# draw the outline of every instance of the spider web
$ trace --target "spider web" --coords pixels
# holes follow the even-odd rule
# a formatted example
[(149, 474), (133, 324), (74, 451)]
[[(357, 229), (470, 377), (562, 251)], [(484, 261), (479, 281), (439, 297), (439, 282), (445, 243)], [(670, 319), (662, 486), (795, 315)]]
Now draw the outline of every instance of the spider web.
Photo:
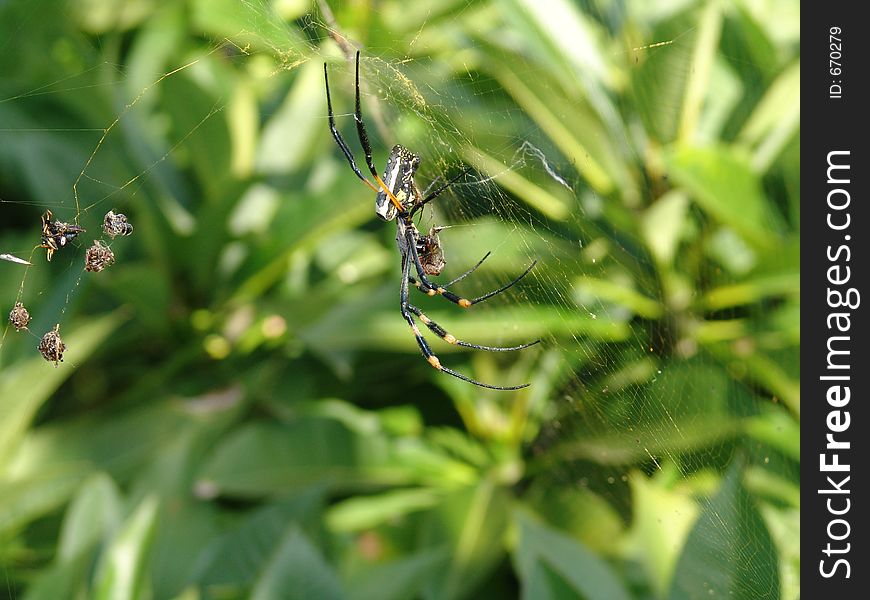
[[(646, 582), (637, 586), (663, 597), (703, 565), (682, 552), (687, 547), (742, 565), (682, 597), (714, 596), (736, 572), (773, 596), (796, 598), (796, 460), (783, 437), (800, 411), (788, 397), (797, 365), (793, 351), (769, 326), (763, 315), (794, 308), (792, 288), (742, 303), (716, 301), (739, 286), (753, 266), (753, 249), (740, 227), (699, 199), (691, 168), (663, 162), (662, 146), (695, 122), (698, 147), (735, 138), (752, 105), (741, 106), (730, 64), (762, 59), (725, 53), (719, 44), (702, 51), (714, 10), (686, 1), (658, 10), (633, 7), (638, 29), (591, 48), (615, 24), (607, 3), (555, 4), (563, 12), (544, 19), (524, 3), (448, 3), (436, 10), (387, 4), (374, 10), (395, 28), (383, 45), (355, 43), (355, 31), (342, 29), (347, 6), (334, 6), (335, 16), (295, 2), (191, 3), (200, 39), (159, 43), (160, 24), (144, 28), (129, 48), (105, 48), (100, 37), (114, 19), (132, 29), (143, 24), (135, 13), (88, 12), (89, 3), (46, 3), (74, 14), (91, 38), (56, 45), (57, 70), (46, 69), (42, 85), (11, 81), (0, 88), (0, 173), (4, 173), (0, 196), (4, 227), (0, 251), (29, 260), (33, 267), (0, 262), (4, 307), (24, 300), (35, 316), (28, 333), (4, 328), (0, 359), (5, 368), (32, 357), (39, 334), (57, 323), (72, 336), (78, 316), (111, 313), (126, 301), (119, 289), (145, 273), (143, 260), (173, 263), (149, 228), (167, 228), (176, 237), (208, 241), (208, 226), (231, 235), (216, 262), (223, 295), (242, 303), (261, 296), (278, 333), (291, 329), (298, 352), (312, 355), (338, 377), (333, 393), (376, 406), (379, 390), (395, 384), (394, 364), (410, 386), (451, 397), (465, 427), (478, 437), (519, 435), (534, 479), (525, 496), (537, 506), (555, 505), (588, 545)], [(411, 300), (455, 336), (468, 342), (506, 346), (542, 338), (536, 348), (508, 355), (455, 351), (426, 335), (444, 364), (481, 381), (502, 385), (532, 382), (522, 395), (489, 392), (435, 373), (415, 354), (414, 342), (396, 309), (399, 273), (393, 226), (373, 219), (373, 195), (356, 181), (328, 135), (321, 63), (328, 62), (337, 124), (362, 166), (363, 156), (354, 132), (352, 51), (361, 48), (362, 105), (379, 171), (392, 144), (400, 143), (422, 156), (418, 185), (437, 185), (469, 164), (474, 169), (423, 211), (418, 226), (422, 233), (440, 225), (449, 281), (492, 252), (480, 268), (455, 287), (468, 298), (496, 289), (537, 259), (536, 267), (517, 286), (465, 312), (435, 297)], [(111, 242), (119, 261), (99, 283), (83, 271), (84, 247), (99, 235), (102, 217), (109, 209), (127, 213), (137, 228), (133, 238)], [(89, 230), (46, 265), (31, 225), (45, 209)], [(318, 278), (353, 289), (322, 318), (305, 325), (287, 313), (305, 310)], [(235, 208), (216, 207), (225, 221), (203, 223), (200, 196), (223, 196), (189, 181), (224, 181), (223, 172), (244, 183), (225, 195)], [(45, 104), (76, 107), (78, 114), (60, 114), (52, 124), (32, 120)], [(282, 225), (314, 231), (289, 250), (279, 244)], [(229, 335), (208, 335), (202, 344), (213, 359), (226, 356)], [(251, 275), (244, 266), (266, 252), (275, 254), (270, 275)], [(458, 22), (451, 52), (434, 32), (446, 17)], [(254, 91), (241, 98), (223, 79), (244, 71)], [(765, 204), (761, 219), (778, 224), (787, 208)], [(232, 156), (219, 156), (207, 143), (216, 136), (234, 147)], [(719, 99), (691, 104), (706, 85), (723, 91)], [(776, 579), (772, 579), (762, 552), (776, 546)], [(102, 105), (85, 106), (82, 91), (101, 90)], [(632, 95), (642, 110), (632, 113), (613, 99)], [(752, 13), (742, 9), (726, 17), (747, 26)], [(83, 366), (73, 346), (63, 370)], [(768, 87), (760, 79), (746, 94), (759, 99)], [(511, 432), (518, 416), (541, 425)], [(601, 537), (607, 533), (622, 539), (619, 553)], [(728, 537), (734, 528), (749, 529), (748, 540)], [(251, 137), (244, 127), (259, 119), (263, 126)], [(225, 321), (252, 319), (229, 310)], [(714, 553), (733, 542), (725, 557)]]

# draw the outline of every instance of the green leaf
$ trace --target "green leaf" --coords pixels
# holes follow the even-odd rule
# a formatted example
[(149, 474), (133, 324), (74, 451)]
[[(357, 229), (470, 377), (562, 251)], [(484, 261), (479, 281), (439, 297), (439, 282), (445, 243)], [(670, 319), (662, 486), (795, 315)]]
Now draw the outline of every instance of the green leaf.
[(81, 554), (72, 560), (56, 563), (41, 572), (39, 576), (28, 586), (24, 596), (25, 600), (55, 600), (59, 598), (82, 598), (87, 597), (85, 593), (86, 583), (93, 560), (94, 551), (89, 551)]
[(722, 8), (718, 2), (709, 2), (699, 13), (695, 41), (694, 54), (689, 68), (691, 74), (687, 82), (678, 132), (678, 139), (684, 144), (691, 144), (697, 136), (698, 125), (705, 99), (710, 92), (709, 83), (712, 75), (713, 67), (722, 27)]
[(340, 582), (319, 551), (296, 524), (288, 527), (281, 542), (276, 550), (264, 564), (262, 573), (257, 579), (250, 596), (251, 600), (269, 600), (280, 598), (288, 600), (317, 598), (324, 600), (345, 598)]
[(766, 172), (785, 146), (799, 130), (800, 124), (800, 61), (797, 60), (780, 74), (768, 89), (739, 134), (738, 141), (753, 150), (752, 165), (756, 171), (762, 173)]
[(605, 432), (580, 440), (570, 440), (557, 446), (550, 458), (553, 462), (580, 460), (589, 460), (604, 465), (627, 465), (653, 457), (686, 453), (721, 446), (724, 440), (736, 437), (740, 432), (740, 425), (738, 421), (710, 415), (692, 417), (680, 425), (664, 422), (646, 423), (630, 432)]
[[(166, 441), (150, 454), (148, 463), (138, 470), (136, 478), (130, 486), (132, 496), (137, 498), (141, 494), (159, 494), (167, 501), (161, 505), (158, 516), (160, 527), (154, 538), (150, 572), (154, 597), (164, 598), (178, 592), (195, 574), (195, 558), (201, 556), (203, 549), (223, 531), (218, 504), (191, 495), (194, 484), (192, 479), (203, 458), (211, 451), (215, 439), (224, 428), (219, 425), (220, 419), (199, 421)], [(205, 495), (206, 490), (196, 490)]]
[(671, 463), (667, 463), (652, 479), (637, 471), (632, 472), (629, 479), (632, 496), (632, 525), (625, 542), (627, 553), (643, 567), (652, 587), (660, 598), (668, 592), (681, 550), (700, 510), (686, 489), (676, 489), (673, 483), (675, 466)]
[[(291, 172), (308, 163), (312, 157), (312, 153), (318, 148), (317, 141), (328, 135), (321, 118), (325, 110), (325, 100), (323, 94), (323, 68), (320, 62), (311, 61), (301, 67), (290, 91), (282, 105), (271, 117), (263, 129), (256, 162), (258, 170), (265, 173), (282, 173)], [(294, 140), (290, 145), (286, 142), (290, 139)]]
[(522, 589), (521, 598), (531, 600), (585, 600), (572, 585), (547, 563), (538, 561), (533, 564), (532, 571)]
[[(187, 156), (197, 174), (200, 185), (204, 187), (207, 193), (206, 200), (213, 200), (227, 182), (229, 174), (231, 143), (226, 114), (221, 110), (220, 96), (223, 90), (215, 72), (216, 66), (209, 60), (205, 60), (186, 71), (165, 79), (161, 84), (164, 93), (173, 98), (185, 98), (185, 103), (170, 102), (165, 104), (173, 123), (174, 143), (171, 151), (175, 154), (180, 152)], [(208, 81), (211, 85), (203, 85), (203, 81)]]
[(658, 369), (655, 377), (646, 383), (642, 398), (636, 389), (627, 389), (623, 394), (614, 394), (609, 405), (597, 415), (586, 415), (581, 435), (567, 437), (541, 459), (552, 464), (575, 460), (589, 460), (606, 465), (625, 465), (665, 455), (670, 456), (705, 449), (709, 452), (722, 451), (724, 441), (738, 436), (741, 432), (742, 422), (738, 416), (731, 413), (730, 406), (734, 395), (741, 391), (722, 368), (700, 360), (669, 363)]
[(220, 494), (249, 496), (291, 491), (316, 484), (322, 484), (344, 489), (366, 482), (400, 482), (408, 479), (408, 471), (389, 460), (389, 452), (385, 437), (378, 435), (363, 436), (352, 432), (336, 421), (313, 418), (304, 418), (287, 426), (257, 423), (240, 427), (218, 446), (213, 456), (202, 468), (198, 484)]
[[(490, 45), (511, 50), (502, 57), (498, 57), (489, 69), (505, 88), (577, 167), (579, 173), (602, 194), (613, 188), (614, 182), (600, 165), (606, 161), (619, 170), (625, 165), (618, 160), (611, 161), (609, 143), (619, 143), (625, 133), (611, 91), (619, 77), (611, 62), (611, 55), (601, 43), (607, 32), (600, 22), (571, 2), (560, 0), (549, 2), (544, 10), (541, 4), (525, 0), (508, 0), (496, 3), (499, 14), (504, 16), (506, 24), (497, 23), (487, 31), (487, 40)], [(533, 86), (526, 86), (524, 74), (533, 69), (538, 73)], [(631, 182), (622, 178), (623, 194), (632, 196)], [(521, 34), (509, 40), (503, 35), (506, 30)], [(479, 27), (473, 27), (471, 34), (478, 35)], [(527, 57), (534, 61), (534, 65), (526, 64)], [(571, 90), (567, 96), (560, 90)]]
[(762, 466), (747, 467), (744, 477), (744, 483), (748, 491), (754, 496), (799, 509), (800, 505), (800, 488), (796, 483), (778, 475)]
[(688, 205), (686, 194), (678, 190), (671, 190), (661, 197), (646, 210), (641, 221), (641, 231), (651, 252), (660, 263), (669, 265), (673, 259), (677, 249), (685, 222)]
[(20, 446), (14, 460), (13, 467), (16, 473), (34, 475), (53, 469), (71, 469), (76, 465), (91, 464), (110, 473), (114, 477), (127, 474), (136, 468), (170, 436), (177, 434), (191, 418), (173, 402), (154, 402), (120, 414), (114, 413), (110, 416), (94, 411), (79, 418), (47, 424), (32, 431)]
[(20, 363), (6, 367), (0, 373), (0, 418), (0, 474), (4, 471), (10, 454), (17, 450), (36, 412), (65, 380), (74, 373), (76, 365), (83, 363), (123, 320), (121, 314), (114, 313), (97, 319), (77, 323), (69, 332), (65, 330), (61, 332), (67, 350), (64, 355), (65, 362), (56, 368), (45, 360), (34, 351), (34, 356)]
[(796, 461), (800, 462), (800, 423), (779, 406), (769, 406), (758, 415), (749, 419), (746, 425), (746, 431), (748, 435), (777, 449)]
[(603, 497), (595, 493), (586, 487), (574, 486), (558, 486), (559, 476), (550, 477), (544, 476), (533, 480), (531, 487), (523, 496), (524, 501), (551, 527), (577, 539), (591, 551), (597, 554), (617, 554), (624, 529), (623, 519), (615, 507)]
[(334, 532), (348, 532), (364, 530), (374, 527), (387, 521), (399, 518), (409, 513), (420, 511), (436, 505), (441, 496), (436, 490), (424, 489), (402, 489), (375, 495), (354, 497), (336, 504), (329, 511), (326, 518), (327, 524)]
[(706, 310), (719, 310), (737, 306), (753, 304), (771, 296), (790, 295), (799, 297), (800, 289), (800, 272), (791, 273), (786, 272), (765, 277), (755, 278), (736, 283), (719, 286), (707, 291), (700, 299), (699, 305)]
[(713, 60), (710, 69), (709, 80), (703, 101), (703, 105), (694, 136), (694, 145), (700, 146), (713, 143), (724, 137), (728, 137), (727, 128), (734, 114), (739, 112), (739, 106), (741, 101), (745, 102), (746, 87), (728, 61), (718, 54)]
[[(576, 5), (566, 0), (554, 0), (547, 5), (547, 10), (541, 10), (540, 5), (532, 0), (507, 0), (499, 3), (499, 7), (510, 23), (526, 34), (519, 38), (536, 50), (536, 54), (550, 67), (550, 71), (562, 74), (567, 79), (577, 73), (590, 87), (593, 82), (602, 86), (608, 83), (609, 75), (607, 55), (599, 42), (602, 34), (597, 21)], [(566, 66), (570, 67), (565, 74)]]
[(698, 33), (695, 24), (689, 17), (692, 13), (682, 15), (677, 19), (663, 20), (649, 35), (651, 40), (671, 42), (679, 51), (635, 51), (635, 60), (640, 63), (629, 71), (633, 105), (643, 122), (648, 136), (662, 144), (672, 142), (676, 137), (687, 86), (692, 76), (691, 70), (692, 50), (697, 43)]
[(497, 159), (489, 155), (480, 149), (469, 145), (463, 151), (463, 157), (477, 169), (496, 179), (501, 186), (528, 204), (530, 208), (540, 212), (548, 218), (561, 221), (566, 219), (570, 216), (571, 206), (566, 200), (549, 192), (534, 182), (524, 177)]
[(409, 600), (420, 597), (424, 583), (442, 572), (448, 560), (447, 552), (442, 549), (431, 549), (418, 553), (409, 555), (398, 560), (382, 564), (366, 564), (350, 576), (345, 587), (351, 600)]
[(674, 182), (686, 189), (697, 203), (713, 217), (737, 230), (748, 242), (761, 249), (768, 249), (775, 246), (778, 228), (774, 214), (768, 205), (759, 178), (752, 169), (748, 157), (738, 150), (722, 146), (701, 148), (682, 147), (665, 155), (668, 171)]
[(191, 3), (192, 20), (195, 28), (217, 39), (227, 38), (243, 49), (251, 48), (272, 53), (288, 63), (303, 58), (302, 51), (308, 50), (307, 41), (296, 28), (281, 19), (271, 3), (260, 0), (240, 3), (233, 0), (197, 0)]
[(509, 498), (503, 489), (488, 480), (483, 480), (475, 487), (464, 489), (445, 497), (442, 503), (426, 515), (420, 541), (423, 548), (448, 548), (450, 560), (445, 569), (427, 582), (425, 596), (438, 599), (448, 599), (465, 597), (488, 576), (505, 554), (505, 534), (509, 519)]
[[(566, 587), (574, 592), (575, 596), (587, 600), (629, 600), (630, 596), (618, 578), (605, 561), (595, 556), (578, 541), (539, 522), (535, 517), (523, 510), (517, 510), (514, 516), (519, 535), (514, 553), (514, 558), (521, 582), (524, 598), (536, 598), (539, 592), (547, 591), (544, 597), (564, 598)], [(546, 571), (540, 571), (541, 566), (546, 567)]]
[(71, 465), (64, 468), (52, 468), (24, 477), (0, 480), (0, 533), (7, 533), (15, 530), (63, 505), (81, 484), (82, 479), (87, 476), (89, 469), (86, 465)]
[(112, 479), (102, 473), (95, 473), (85, 480), (70, 504), (63, 519), (56, 557), (51, 567), (43, 571), (28, 588), (26, 598), (30, 600), (52, 600), (56, 598), (72, 598), (83, 594), (97, 550), (103, 541), (120, 526), (122, 511), (120, 494)]
[(280, 544), (288, 523), (294, 523), (313, 534), (320, 527), (320, 518), (325, 490), (320, 486), (303, 491), (298, 495), (267, 505), (252, 512), (237, 526), (213, 541), (201, 552), (194, 580), (207, 588), (226, 588), (230, 587), (245, 588), (253, 584), (265, 564), (276, 551)]
[(66, 512), (61, 530), (60, 540), (58, 546), (58, 560), (62, 562), (70, 561), (79, 556), (91, 546), (105, 538), (119, 526), (122, 520), (122, 500), (117, 486), (113, 480), (104, 473), (98, 472), (90, 476), (81, 486)]
[[(787, 509), (775, 508), (769, 505), (762, 504), (759, 508), (762, 515), (780, 554), (781, 596), (782, 600), (798, 600), (800, 596), (800, 529), (801, 517), (799, 508), (795, 509)], [(799, 489), (797, 495), (799, 500)]]
[(661, 317), (664, 309), (659, 302), (626, 285), (625, 282), (619, 282), (587, 276), (580, 276), (575, 278), (573, 284), (575, 296), (579, 299), (578, 303), (582, 306), (588, 305), (586, 298), (595, 298), (596, 302), (609, 302), (628, 309), (634, 314), (643, 318), (654, 319)]
[(158, 501), (156, 497), (148, 497), (142, 501), (136, 511), (132, 514), (111, 544), (102, 558), (94, 580), (94, 600), (146, 599), (150, 597), (150, 586), (147, 565), (156, 524)]
[[(706, 346), (709, 352), (721, 359), (738, 362), (741, 366), (741, 370), (746, 378), (762, 385), (796, 415), (800, 416), (800, 387), (799, 374), (786, 372), (786, 367), (795, 366), (794, 362), (785, 363), (780, 355), (754, 347), (750, 353), (735, 354), (735, 350), (731, 345), (719, 344)], [(790, 352), (795, 354), (799, 349), (793, 348), (783, 351), (786, 355)]]
[(669, 596), (670, 600), (689, 600), (722, 597), (738, 600), (777, 600), (780, 596), (779, 564), (777, 553), (770, 535), (752, 499), (740, 484), (740, 463), (735, 463), (726, 475), (718, 492), (705, 507), (690, 534), (678, 563)]

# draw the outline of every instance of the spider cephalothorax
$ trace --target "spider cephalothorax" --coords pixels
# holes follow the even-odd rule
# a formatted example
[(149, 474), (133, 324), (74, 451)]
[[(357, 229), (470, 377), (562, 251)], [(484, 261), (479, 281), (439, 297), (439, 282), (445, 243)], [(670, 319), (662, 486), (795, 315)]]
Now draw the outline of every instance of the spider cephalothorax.
[[(457, 295), (449, 289), (451, 285), (464, 278), (478, 268), (489, 255), (489, 252), (472, 268), (448, 283), (439, 286), (428, 278), (440, 274), (446, 263), (438, 233), (442, 228), (432, 228), (428, 235), (421, 235), (413, 220), (414, 215), (469, 171), (465, 169), (429, 193), (420, 193), (414, 178), (420, 163), (420, 156), (399, 145), (392, 147), (382, 179), (373, 165), (372, 153), (361, 111), (359, 79), (359, 51), (356, 55), (355, 106), (354, 115), (358, 136), (365, 155), (366, 165), (376, 183), (372, 183), (360, 170), (347, 144), (337, 129), (330, 96), (327, 67), (324, 63), (324, 71), (330, 132), (356, 176), (376, 193), (375, 213), (383, 220), (397, 222), (396, 242), (401, 258), (402, 276), (400, 290), (400, 312), (413, 332), (423, 356), (436, 369), (479, 386), (499, 390), (516, 390), (530, 385), (497, 386), (479, 382), (442, 365), (423, 337), (414, 319), (415, 315), (432, 332), (451, 344), (487, 351), (507, 351), (518, 350), (537, 344), (540, 340), (512, 347), (493, 347), (469, 343), (458, 339), (429, 318), (419, 308), (409, 303), (409, 290), (411, 285), (429, 296), (438, 295), (463, 308), (467, 308), (507, 290), (528, 274), (534, 266), (535, 261), (519, 276), (500, 288), (470, 300)], [(410, 275), (413, 268), (416, 277)]]

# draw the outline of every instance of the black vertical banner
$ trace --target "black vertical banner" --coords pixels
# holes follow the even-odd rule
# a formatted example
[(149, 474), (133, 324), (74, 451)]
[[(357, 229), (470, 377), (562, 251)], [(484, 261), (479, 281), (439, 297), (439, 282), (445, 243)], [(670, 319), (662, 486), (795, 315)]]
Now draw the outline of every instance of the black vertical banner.
[(870, 367), (865, 350), (870, 342), (867, 325), (870, 296), (866, 283), (870, 260), (867, 238), (870, 227), (867, 187), (870, 171), (867, 158), (870, 100), (865, 66), (870, 60), (866, 19), (859, 17), (859, 3), (823, 2), (803, 4), (801, 36), (811, 53), (802, 59), (801, 95), (803, 104), (801, 173), (802, 356), (801, 465), (801, 597), (806, 598), (867, 598), (870, 591), (869, 533), (866, 526), (870, 477), (867, 470), (870, 422), (867, 406)]

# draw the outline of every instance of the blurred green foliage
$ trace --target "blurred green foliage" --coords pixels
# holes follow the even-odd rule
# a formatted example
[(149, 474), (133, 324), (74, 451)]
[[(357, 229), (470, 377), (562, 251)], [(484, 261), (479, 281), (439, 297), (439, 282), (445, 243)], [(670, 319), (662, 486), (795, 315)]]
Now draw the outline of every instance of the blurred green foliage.
[[(9, 308), (20, 298), (34, 315), (29, 334), (6, 327), (0, 352), (0, 553), (6, 595), (18, 598), (469, 598), (797, 598), (799, 594), (799, 3), (792, 1), (483, 1), (306, 3), (302, 0), (12, 0), (0, 4), (0, 250), (34, 260), (31, 269), (0, 261), (0, 299)], [(505, 358), (435, 344), (445, 363), (485, 382), (533, 384), (519, 393), (484, 390), (435, 372), (422, 359), (397, 310), (399, 270), (391, 226), (375, 220), (371, 195), (350, 172), (328, 133), (321, 63), (329, 62), (338, 122), (353, 149), (351, 48), (361, 47), (364, 102), (379, 166), (393, 142), (422, 153), (421, 179), (431, 180), (471, 163), (477, 173), (434, 208), (440, 222), (468, 225), (444, 232), (450, 272), (460, 273), (491, 248), (497, 250), (463, 289), (485, 291), (516, 274), (535, 256), (541, 263), (510, 295), (466, 312), (423, 299), (428, 314), (467, 341), (502, 346), (541, 337), (543, 344)], [(109, 208), (127, 213), (136, 231), (111, 243), (118, 262), (99, 275), (82, 271), (83, 252)], [(46, 208), (89, 229), (81, 244), (60, 250), (50, 264), (37, 251), (39, 215)], [(57, 370), (35, 352), (38, 337), (58, 322), (69, 351)]]

